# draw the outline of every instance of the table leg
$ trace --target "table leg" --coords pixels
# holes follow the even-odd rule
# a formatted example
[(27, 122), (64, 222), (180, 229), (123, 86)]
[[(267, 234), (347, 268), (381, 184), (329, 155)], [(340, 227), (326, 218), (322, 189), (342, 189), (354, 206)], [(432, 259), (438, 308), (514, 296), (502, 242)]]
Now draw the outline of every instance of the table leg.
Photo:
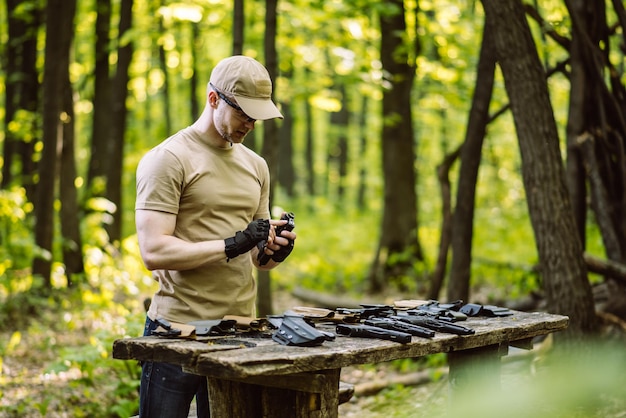
[(473, 402), (485, 395), (497, 396), (501, 388), (501, 356), (508, 354), (508, 344), (502, 345), (496, 344), (483, 347), (452, 352), (448, 353), (449, 377), (449, 393), (451, 406), (461, 408), (469, 402)]
[(208, 379), (211, 416), (216, 417), (244, 417), (248, 418), (263, 417), (271, 417), (334, 418), (338, 417), (338, 402), (340, 369), (334, 369), (321, 371), (282, 376), (265, 376), (258, 378), (240, 380)]

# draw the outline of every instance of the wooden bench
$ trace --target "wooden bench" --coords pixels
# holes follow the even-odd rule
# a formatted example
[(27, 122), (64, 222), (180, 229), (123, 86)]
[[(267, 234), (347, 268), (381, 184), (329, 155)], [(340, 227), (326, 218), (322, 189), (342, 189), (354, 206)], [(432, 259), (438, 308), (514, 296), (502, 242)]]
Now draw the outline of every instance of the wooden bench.
[[(184, 371), (208, 377), (211, 416), (280, 417), (290, 416), (337, 418), (340, 399), (340, 373), (342, 367), (358, 364), (371, 364), (405, 358), (413, 358), (438, 353), (448, 353), (450, 390), (452, 403), (465, 385), (474, 385), (477, 367), (485, 375), (490, 375), (493, 385), (499, 385), (500, 357), (507, 354), (509, 345), (527, 349), (532, 348), (532, 338), (567, 328), (568, 317), (541, 313), (514, 312), (513, 316), (494, 318), (470, 318), (463, 324), (477, 331), (472, 335), (462, 336), (438, 333), (432, 339), (413, 337), (411, 343), (403, 344), (381, 340), (339, 336), (316, 347), (297, 347), (280, 345), (268, 338), (254, 339), (238, 336), (214, 337), (201, 340), (164, 339), (153, 337), (128, 338), (114, 341), (113, 358), (124, 360), (152, 360), (180, 365)], [(318, 327), (333, 332), (334, 327)], [(482, 376), (481, 382), (489, 381)]]

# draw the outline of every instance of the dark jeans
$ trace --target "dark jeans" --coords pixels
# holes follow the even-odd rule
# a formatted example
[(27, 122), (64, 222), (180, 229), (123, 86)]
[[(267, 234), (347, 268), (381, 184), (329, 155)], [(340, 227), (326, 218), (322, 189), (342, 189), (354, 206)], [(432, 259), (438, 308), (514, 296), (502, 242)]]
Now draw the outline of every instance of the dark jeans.
[[(208, 393), (206, 377), (191, 374), (183, 372), (180, 366), (165, 363), (151, 362), (142, 363), (142, 372), (140, 388), (140, 399), (139, 414), (140, 418), (187, 418), (193, 397), (196, 396), (197, 412), (198, 418), (209, 418), (209, 412)], [(150, 335), (151, 331), (159, 326), (147, 317), (144, 333), (144, 336)]]

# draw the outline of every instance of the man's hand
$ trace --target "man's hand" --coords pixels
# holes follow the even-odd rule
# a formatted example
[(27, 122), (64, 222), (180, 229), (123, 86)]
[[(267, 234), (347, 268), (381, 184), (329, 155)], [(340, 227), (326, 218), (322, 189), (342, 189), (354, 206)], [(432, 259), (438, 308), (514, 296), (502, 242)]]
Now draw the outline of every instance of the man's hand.
[(280, 225), (275, 225), (276, 237), (273, 242), (264, 242), (259, 245), (260, 252), (258, 256), (258, 261), (260, 266), (264, 266), (271, 259), (277, 263), (284, 261), (290, 254), (294, 247), (296, 235), (293, 231), (295, 227), (294, 216), (290, 211), (289, 213), (284, 213), (280, 220)]
[(282, 237), (286, 239), (287, 239), (288, 243), (287, 244), (283, 246), (281, 245), (279, 249), (273, 252), (275, 253), (270, 257), (275, 261), (277, 262), (281, 262), (283, 261), (289, 256), (292, 251), (294, 247), (295, 241), (294, 239), (290, 239), (286, 237)]
[(237, 231), (234, 237), (232, 237), (225, 239), (225, 250), (228, 260), (236, 257), (249, 251), (257, 245), (257, 243), (268, 240), (270, 232), (270, 224), (269, 220), (257, 219), (249, 224), (244, 231)]

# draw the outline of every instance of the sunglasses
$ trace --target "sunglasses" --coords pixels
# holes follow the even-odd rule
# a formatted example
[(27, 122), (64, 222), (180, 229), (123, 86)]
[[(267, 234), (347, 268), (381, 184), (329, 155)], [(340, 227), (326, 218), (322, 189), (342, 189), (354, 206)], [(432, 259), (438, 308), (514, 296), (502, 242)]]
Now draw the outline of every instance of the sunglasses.
[(257, 120), (250, 117), (244, 112), (240, 106), (236, 104), (232, 101), (224, 94), (220, 91), (211, 83), (209, 83), (210, 87), (217, 93), (218, 97), (228, 104), (231, 107), (239, 112), (237, 115), (246, 122), (254, 122)]

